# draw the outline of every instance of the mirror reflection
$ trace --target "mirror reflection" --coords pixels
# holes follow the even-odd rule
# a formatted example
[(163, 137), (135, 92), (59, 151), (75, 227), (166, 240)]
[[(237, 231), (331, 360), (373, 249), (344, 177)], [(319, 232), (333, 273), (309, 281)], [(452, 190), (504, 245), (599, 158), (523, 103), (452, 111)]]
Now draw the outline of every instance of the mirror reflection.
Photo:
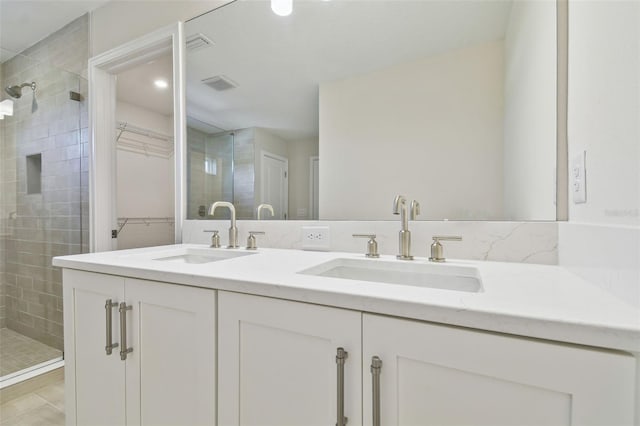
[(263, 214), (261, 219), (393, 220), (391, 204), (397, 193), (422, 203), (420, 220), (555, 220), (556, 78), (556, 1), (465, 0), (457, 1), (294, 1), (292, 14), (284, 17), (273, 14), (268, 1), (238, 1), (187, 22), (185, 29), (187, 40), (187, 143), (188, 219), (208, 219), (208, 206), (215, 201), (233, 201), (240, 219), (255, 219), (259, 204), (272, 204), (275, 215)]

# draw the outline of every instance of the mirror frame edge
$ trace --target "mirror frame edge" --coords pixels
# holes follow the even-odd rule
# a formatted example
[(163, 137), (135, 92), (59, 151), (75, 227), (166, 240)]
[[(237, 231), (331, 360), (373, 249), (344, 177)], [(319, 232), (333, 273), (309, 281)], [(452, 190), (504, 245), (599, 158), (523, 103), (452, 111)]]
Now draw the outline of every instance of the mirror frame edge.
[(556, 118), (557, 122), (556, 143), (556, 222), (567, 222), (569, 218), (569, 192), (568, 163), (568, 52), (568, 25), (569, 0), (556, 0), (557, 16), (557, 28), (556, 32), (557, 44), (557, 91), (556, 95), (557, 101)]

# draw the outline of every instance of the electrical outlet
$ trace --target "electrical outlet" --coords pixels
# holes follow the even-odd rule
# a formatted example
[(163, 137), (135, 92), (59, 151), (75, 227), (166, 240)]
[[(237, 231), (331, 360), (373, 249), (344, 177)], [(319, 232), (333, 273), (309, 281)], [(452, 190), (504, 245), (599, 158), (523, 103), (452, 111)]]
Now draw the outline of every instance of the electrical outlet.
[(302, 250), (330, 251), (330, 235), (328, 226), (302, 226)]

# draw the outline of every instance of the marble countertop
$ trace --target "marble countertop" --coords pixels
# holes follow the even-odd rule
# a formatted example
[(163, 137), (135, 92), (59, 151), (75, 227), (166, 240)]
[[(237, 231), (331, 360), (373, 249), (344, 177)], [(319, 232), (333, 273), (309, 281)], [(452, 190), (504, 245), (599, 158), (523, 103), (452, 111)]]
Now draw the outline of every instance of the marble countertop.
[[(54, 266), (200, 287), (238, 292), (331, 306), (530, 337), (635, 352), (640, 352), (640, 311), (561, 267), (556, 266), (448, 259), (446, 264), (437, 267), (475, 267), (482, 282), (483, 291), (478, 293), (315, 276), (297, 273), (333, 259), (365, 259), (363, 254), (275, 249), (258, 249), (254, 254), (216, 262), (192, 264), (153, 260), (174, 255), (181, 250), (199, 249), (229, 253), (229, 249), (210, 249), (205, 245), (184, 244), (177, 245), (57, 257), (53, 261)], [(390, 256), (382, 256), (378, 261), (405, 263)], [(428, 263), (427, 259), (415, 257), (414, 263)]]

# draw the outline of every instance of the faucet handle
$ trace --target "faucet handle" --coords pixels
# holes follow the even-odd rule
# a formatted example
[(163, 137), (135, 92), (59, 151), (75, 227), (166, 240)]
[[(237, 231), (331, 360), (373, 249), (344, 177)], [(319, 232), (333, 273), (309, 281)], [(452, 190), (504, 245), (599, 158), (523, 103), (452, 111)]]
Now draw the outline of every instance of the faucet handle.
[(364, 256), (371, 258), (379, 258), (378, 249), (378, 245), (376, 239), (376, 234), (352, 234), (353, 237), (358, 238), (369, 238), (369, 241), (367, 243), (367, 252)]
[(431, 257), (429, 257), (429, 261), (436, 262), (445, 262), (446, 258), (445, 260), (443, 253), (443, 247), (440, 241), (462, 241), (462, 236), (433, 236), (432, 238), (434, 242), (431, 245)]
[(212, 232), (210, 248), (220, 248), (220, 240), (219, 231), (217, 230), (205, 230), (202, 232)]
[(246, 249), (249, 250), (256, 250), (257, 248), (257, 241), (255, 237), (255, 235), (265, 235), (265, 231), (249, 231), (249, 236), (247, 239), (247, 245)]

